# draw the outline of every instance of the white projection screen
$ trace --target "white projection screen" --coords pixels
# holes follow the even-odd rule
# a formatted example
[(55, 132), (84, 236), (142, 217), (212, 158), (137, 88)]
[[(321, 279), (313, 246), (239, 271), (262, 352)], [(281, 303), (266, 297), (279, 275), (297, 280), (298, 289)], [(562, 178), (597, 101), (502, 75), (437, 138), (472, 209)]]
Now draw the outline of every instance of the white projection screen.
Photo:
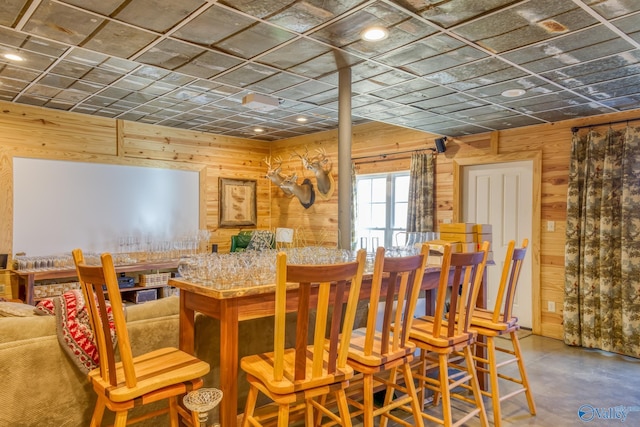
[(54, 255), (68, 252), (77, 247), (94, 252), (117, 251), (120, 237), (126, 235), (139, 236), (143, 239), (170, 240), (199, 229), (199, 172), (143, 167), (13, 157), (14, 180), (13, 243), (14, 253), (24, 252), (29, 256)]

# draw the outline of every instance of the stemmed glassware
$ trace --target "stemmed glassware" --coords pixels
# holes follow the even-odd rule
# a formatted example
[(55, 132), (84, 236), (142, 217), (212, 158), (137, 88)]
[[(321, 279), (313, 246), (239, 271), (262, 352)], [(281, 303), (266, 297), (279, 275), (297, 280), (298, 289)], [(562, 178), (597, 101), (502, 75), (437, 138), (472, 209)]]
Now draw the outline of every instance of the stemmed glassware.
[[(184, 404), (189, 410), (197, 412), (201, 427), (206, 427), (208, 419), (208, 412), (217, 406), (223, 397), (223, 394), (221, 390), (214, 388), (203, 388), (191, 391), (184, 396), (183, 401)], [(216, 423), (212, 427), (219, 427), (220, 425)]]

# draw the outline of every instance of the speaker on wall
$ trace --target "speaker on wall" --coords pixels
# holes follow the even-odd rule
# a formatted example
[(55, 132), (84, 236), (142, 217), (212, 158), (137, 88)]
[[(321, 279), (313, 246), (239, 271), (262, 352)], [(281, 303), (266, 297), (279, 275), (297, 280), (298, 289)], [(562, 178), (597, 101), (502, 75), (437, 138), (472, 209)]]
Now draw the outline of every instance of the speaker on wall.
[(445, 143), (447, 139), (446, 135), (445, 137), (437, 138), (435, 139), (436, 151), (439, 153), (443, 153), (447, 150), (446, 149)]

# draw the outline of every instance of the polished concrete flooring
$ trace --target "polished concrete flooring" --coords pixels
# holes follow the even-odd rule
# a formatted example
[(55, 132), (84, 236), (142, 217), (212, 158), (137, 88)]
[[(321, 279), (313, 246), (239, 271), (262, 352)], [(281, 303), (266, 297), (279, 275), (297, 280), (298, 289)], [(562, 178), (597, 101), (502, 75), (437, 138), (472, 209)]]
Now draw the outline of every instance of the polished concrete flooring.
[[(583, 426), (587, 427), (620, 426), (640, 426), (640, 359), (631, 358), (601, 351), (567, 346), (563, 341), (532, 335), (520, 340), (525, 362), (537, 409), (536, 416), (530, 415), (524, 394), (520, 394), (502, 403), (502, 426)], [(493, 419), (490, 400), (484, 399), (491, 426)], [(480, 426), (480, 420), (475, 417), (464, 426)], [(513, 367), (512, 374), (518, 371), (516, 365), (509, 365), (507, 372)], [(511, 384), (507, 382), (500, 383), (505, 391)], [(427, 407), (426, 411), (437, 411), (437, 409)], [(627, 413), (625, 419), (620, 418), (623, 413)], [(511, 342), (501, 339), (508, 346)], [(425, 422), (425, 426), (433, 425)], [(354, 423), (356, 427), (362, 423)]]

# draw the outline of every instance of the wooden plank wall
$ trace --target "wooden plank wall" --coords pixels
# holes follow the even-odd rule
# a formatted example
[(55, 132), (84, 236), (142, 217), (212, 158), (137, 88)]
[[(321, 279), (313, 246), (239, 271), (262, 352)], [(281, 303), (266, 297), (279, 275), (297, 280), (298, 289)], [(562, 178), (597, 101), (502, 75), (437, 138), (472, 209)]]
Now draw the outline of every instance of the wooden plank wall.
[[(540, 307), (540, 334), (555, 338), (562, 339), (562, 316), (564, 281), (564, 243), (566, 216), (566, 196), (572, 127), (606, 123), (602, 130), (606, 130), (609, 122), (640, 118), (640, 109), (630, 112), (600, 116), (456, 138), (448, 138), (446, 152), (437, 155), (436, 172), (436, 196), (437, 222), (442, 223), (444, 219), (453, 220), (453, 198), (454, 192), (453, 161), (457, 159), (496, 154), (510, 154), (526, 151), (541, 151), (542, 157), (541, 198), (540, 280), (538, 293), (540, 301), (534, 301), (534, 307)], [(356, 159), (358, 173), (364, 174), (408, 170), (411, 156), (402, 152), (434, 147), (434, 139), (441, 135), (431, 135), (407, 129), (376, 123), (371, 123), (354, 127), (352, 134), (352, 158)], [(274, 223), (293, 228), (313, 226), (337, 226), (337, 195), (328, 201), (317, 201), (312, 208), (305, 210), (287, 201), (283, 193), (275, 188), (272, 192), (272, 211)], [(337, 167), (337, 131), (329, 131), (308, 136), (293, 138), (274, 143), (272, 154), (288, 158), (290, 152), (322, 147), (334, 158), (334, 171)], [(302, 173), (300, 162), (288, 162), (285, 166)], [(551, 313), (547, 309), (549, 300), (555, 302), (556, 312)], [(547, 221), (555, 221), (555, 231), (547, 231)], [(287, 212), (281, 208), (284, 203), (288, 208)], [(330, 217), (324, 217), (325, 212), (331, 212)], [(374, 155), (365, 159), (356, 158)], [(326, 205), (333, 205), (327, 210)], [(620, 124), (613, 127), (624, 127)]]
[[(228, 251), (230, 238), (239, 229), (218, 229), (218, 177), (258, 180), (258, 228), (270, 228), (280, 226), (303, 230), (307, 241), (338, 244), (338, 198), (337, 191), (327, 200), (317, 197), (314, 205), (306, 209), (294, 198), (288, 197), (264, 177), (267, 167), (262, 159), (279, 156), (283, 159), (282, 174), (298, 173), (298, 182), (313, 177), (309, 171), (305, 171), (295, 153), (324, 149), (333, 162), (333, 171), (337, 186), (337, 130), (268, 143), (77, 114), (0, 102), (0, 228), (0, 253), (12, 253), (13, 206), (12, 161), (13, 156), (85, 161), (200, 170), (204, 190), (200, 221), (214, 233), (211, 242), (218, 244), (221, 252)], [(436, 197), (438, 224), (446, 219), (453, 220), (453, 160), (492, 154), (507, 154), (522, 151), (540, 151), (542, 155), (542, 173), (540, 265), (540, 280), (541, 334), (561, 339), (564, 278), (564, 239), (566, 215), (566, 194), (571, 133), (571, 127), (639, 118), (640, 110), (635, 111), (449, 139), (446, 152), (437, 156)], [(352, 133), (352, 158), (374, 156), (357, 160), (358, 174), (408, 170), (410, 152), (433, 147), (435, 135), (377, 123), (355, 126)], [(550, 313), (546, 310), (548, 301), (556, 302), (556, 313)], [(555, 232), (547, 231), (547, 221), (555, 221)]]
[(230, 236), (237, 233), (238, 229), (218, 229), (218, 177), (257, 180), (258, 228), (271, 228), (270, 182), (264, 178), (265, 167), (261, 162), (269, 153), (269, 143), (223, 136), (84, 115), (15, 104), (0, 101), (0, 253), (13, 253), (13, 157), (26, 157), (59, 160), (107, 163), (192, 170), (200, 171), (201, 191), (200, 215), (201, 225), (213, 231), (211, 242), (218, 244), (220, 251), (229, 250)]

